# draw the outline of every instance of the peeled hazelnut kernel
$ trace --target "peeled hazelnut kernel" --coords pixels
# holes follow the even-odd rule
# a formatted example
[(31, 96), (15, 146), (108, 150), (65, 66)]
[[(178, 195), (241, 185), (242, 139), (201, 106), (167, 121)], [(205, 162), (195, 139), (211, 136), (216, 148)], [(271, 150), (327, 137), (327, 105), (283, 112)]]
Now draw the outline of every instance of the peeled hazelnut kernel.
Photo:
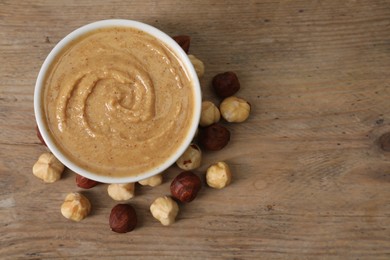
[(139, 181), (138, 183), (144, 186), (148, 185), (149, 186), (153, 187), (157, 186), (161, 184), (163, 180), (163, 178), (162, 174), (159, 174), (155, 175), (146, 179)]
[(201, 188), (201, 181), (199, 177), (193, 173), (189, 171), (188, 171), (180, 173), (171, 183), (170, 189), (172, 196), (182, 202), (186, 203), (190, 202), (196, 198), (197, 194)]
[(240, 88), (240, 84), (237, 75), (233, 72), (230, 71), (228, 72), (218, 74), (214, 77), (212, 81), (212, 85), (214, 89), (215, 92), (219, 97), (224, 98), (234, 95)]
[(109, 196), (113, 199), (117, 201), (121, 201), (128, 200), (134, 197), (135, 188), (135, 184), (133, 183), (129, 183), (125, 184), (110, 184), (107, 189)]
[(67, 195), (64, 202), (61, 207), (61, 212), (64, 217), (73, 221), (77, 222), (82, 220), (83, 219), (90, 213), (91, 209), (91, 205), (88, 199), (83, 195), (79, 193), (75, 192), (76, 193), (71, 193)]
[(118, 204), (112, 208), (109, 219), (109, 224), (112, 231), (119, 233), (125, 233), (134, 230), (137, 224), (137, 217), (136, 213), (134, 209), (131, 205), (127, 204)]
[(220, 105), (220, 109), (222, 117), (227, 121), (230, 122), (237, 122), (237, 123), (245, 121), (249, 116), (251, 108), (249, 103), (246, 101), (242, 99), (233, 96), (225, 99), (223, 101)]
[(206, 177), (206, 181), (209, 186), (213, 188), (220, 189), (221, 189), (229, 185), (231, 182), (232, 175), (229, 166), (224, 162), (218, 162), (218, 163), (211, 165), (207, 170)]
[(202, 155), (200, 148), (195, 144), (191, 144), (186, 150), (179, 158), (176, 162), (177, 166), (181, 169), (186, 170), (192, 170), (197, 168), (201, 165), (201, 161)]
[(202, 104), (202, 108), (201, 112), (200, 123), (199, 124), (204, 127), (207, 126), (212, 125), (210, 124), (217, 123), (220, 119), (220, 112), (217, 106), (213, 105), (215, 104), (209, 101), (203, 101)]
[(188, 55), (190, 44), (190, 40), (191, 40), (190, 36), (184, 35), (177, 35), (179, 36), (174, 36), (172, 37), (181, 47)]
[(99, 184), (99, 182), (92, 180), (80, 175), (76, 174), (76, 183), (78, 187), (86, 189), (89, 189)]
[(175, 219), (179, 211), (179, 209), (178, 205), (174, 200), (167, 196), (163, 196), (165, 197), (161, 197), (157, 198), (151, 205), (150, 208), (151, 214), (152, 212), (153, 217), (160, 221), (162, 225), (167, 226), (175, 222)]
[(201, 129), (199, 135), (198, 140), (202, 147), (206, 149), (211, 151), (215, 151), (220, 150), (226, 146), (230, 140), (230, 133), (228, 129), (221, 125), (217, 123)]
[(39, 158), (37, 162), (34, 165), (32, 170), (34, 175), (42, 180), (47, 183), (52, 183), (60, 179), (63, 171), (64, 171), (64, 166), (53, 154), (49, 153), (43, 153)]
[(203, 63), (203, 62), (193, 55), (188, 55), (189, 58), (197, 74), (198, 78), (202, 77), (204, 75), (205, 67)]

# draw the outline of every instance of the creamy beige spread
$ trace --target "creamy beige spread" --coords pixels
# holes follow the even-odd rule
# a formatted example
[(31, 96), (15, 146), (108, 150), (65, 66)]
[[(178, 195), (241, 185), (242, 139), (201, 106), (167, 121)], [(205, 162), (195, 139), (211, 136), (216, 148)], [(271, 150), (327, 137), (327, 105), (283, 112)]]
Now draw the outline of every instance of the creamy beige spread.
[(70, 44), (56, 59), (46, 77), (44, 91), (44, 111), (49, 129), (53, 138), (66, 156), (79, 166), (102, 175), (119, 177), (136, 175), (143, 171), (151, 169), (162, 163), (176, 151), (188, 133), (194, 112), (193, 85), (176, 55), (158, 39), (142, 31), (125, 27), (113, 27), (94, 31)]

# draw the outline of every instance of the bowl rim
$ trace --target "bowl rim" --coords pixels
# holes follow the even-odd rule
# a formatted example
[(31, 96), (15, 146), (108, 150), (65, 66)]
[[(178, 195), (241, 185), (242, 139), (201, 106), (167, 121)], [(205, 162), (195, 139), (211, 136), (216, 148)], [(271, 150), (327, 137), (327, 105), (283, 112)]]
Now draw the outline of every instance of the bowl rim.
[[(180, 46), (168, 35), (155, 27), (145, 23), (133, 20), (121, 19), (109, 19), (93, 22), (85, 25), (78, 28), (67, 35), (55, 45), (46, 58), (43, 63), (38, 74), (34, 91), (34, 112), (38, 128), (46, 145), (56, 158), (72, 171), (85, 177), (103, 183), (127, 183), (136, 182), (153, 176), (161, 173), (175, 163), (191, 143), (199, 124), (201, 109), (201, 104), (202, 100), (200, 83), (195, 70), (188, 56)], [(185, 67), (193, 86), (194, 102), (194, 113), (190, 128), (185, 139), (176, 151), (165, 162), (137, 175), (121, 177), (106, 176), (89, 171), (74, 163), (66, 156), (51, 138), (48, 128), (45, 122), (45, 115), (43, 105), (43, 96), (42, 92), (46, 75), (51, 65), (64, 48), (73, 41), (78, 39), (82, 36), (94, 30), (108, 27), (129, 27), (141, 30), (152, 35), (167, 45), (175, 54)]]

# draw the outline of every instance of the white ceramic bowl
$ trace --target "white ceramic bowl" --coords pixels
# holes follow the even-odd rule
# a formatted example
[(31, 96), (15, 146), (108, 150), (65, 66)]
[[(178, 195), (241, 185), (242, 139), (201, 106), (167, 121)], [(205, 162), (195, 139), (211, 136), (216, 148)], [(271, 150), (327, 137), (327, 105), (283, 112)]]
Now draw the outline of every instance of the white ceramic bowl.
[[(43, 64), (38, 75), (35, 87), (34, 98), (34, 108), (37, 124), (40, 132), (46, 144), (50, 150), (66, 167), (79, 174), (90, 179), (105, 183), (126, 183), (135, 182), (152, 176), (162, 172), (174, 163), (186, 149), (191, 142), (198, 126), (201, 109), (201, 90), (198, 78), (194, 68), (187, 55), (177, 43), (169, 36), (155, 27), (137, 21), (117, 19), (99, 21), (83, 26), (70, 33), (57, 44), (48, 55)], [(165, 162), (148, 171), (139, 173), (135, 176), (121, 177), (113, 177), (103, 176), (87, 170), (77, 165), (71, 160), (57, 147), (55, 142), (52, 140), (45, 122), (45, 114), (43, 110), (42, 92), (44, 85), (44, 81), (48, 70), (58, 54), (72, 41), (89, 32), (99, 28), (112, 27), (115, 26), (124, 26), (138, 29), (146, 32), (152, 35), (164, 43), (174, 51), (177, 56), (183, 63), (187, 72), (190, 77), (194, 87), (194, 116), (192, 120), (190, 129), (184, 141), (176, 152), (169, 157)]]

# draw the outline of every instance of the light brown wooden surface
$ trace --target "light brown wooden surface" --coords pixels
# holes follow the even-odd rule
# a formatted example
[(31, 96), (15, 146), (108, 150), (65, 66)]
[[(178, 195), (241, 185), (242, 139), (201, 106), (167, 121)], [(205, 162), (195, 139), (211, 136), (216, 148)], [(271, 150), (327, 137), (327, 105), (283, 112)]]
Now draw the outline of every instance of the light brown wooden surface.
[[(390, 1), (382, 0), (368, 1), (312, 0), (280, 1), (270, 0), (242, 1), (27, 1), (0, 0), (0, 259), (39, 259), (43, 258), (86, 259), (184, 259), (248, 259), (390, 259), (390, 153), (380, 150), (377, 139), (390, 129)], [(137, 187), (137, 196), (129, 202), (136, 208), (140, 223), (136, 230), (127, 234), (117, 234), (110, 231), (108, 221), (110, 210), (116, 203), (107, 196), (105, 184), (83, 193), (91, 199), (93, 207), (92, 215), (80, 223), (72, 223), (61, 216), (60, 207), (66, 193), (81, 190), (75, 186), (73, 173), (67, 171), (62, 180), (53, 184), (44, 184), (32, 175), (32, 166), (45, 147), (40, 145), (34, 131), (33, 94), (36, 76), (47, 54), (61, 38), (78, 27), (90, 22), (110, 18), (121, 18), (139, 20), (155, 26), (172, 35), (187, 34), (192, 36), (190, 52), (202, 59), (206, 66), (206, 74), (201, 80), (205, 98), (218, 101), (209, 89), (211, 78), (217, 73), (229, 70), (237, 71), (242, 87), (238, 95), (250, 101), (253, 109), (250, 119), (243, 124), (227, 125), (233, 134), (230, 144), (221, 152), (205, 153), (203, 166), (197, 171), (200, 176), (211, 162), (225, 159), (232, 167), (235, 176), (232, 185), (223, 190), (214, 190), (205, 186), (196, 200), (183, 206), (174, 226), (163, 227), (149, 214), (149, 205), (158, 196), (169, 194), (169, 182), (179, 171), (175, 167), (168, 171), (163, 185), (155, 188)]]

